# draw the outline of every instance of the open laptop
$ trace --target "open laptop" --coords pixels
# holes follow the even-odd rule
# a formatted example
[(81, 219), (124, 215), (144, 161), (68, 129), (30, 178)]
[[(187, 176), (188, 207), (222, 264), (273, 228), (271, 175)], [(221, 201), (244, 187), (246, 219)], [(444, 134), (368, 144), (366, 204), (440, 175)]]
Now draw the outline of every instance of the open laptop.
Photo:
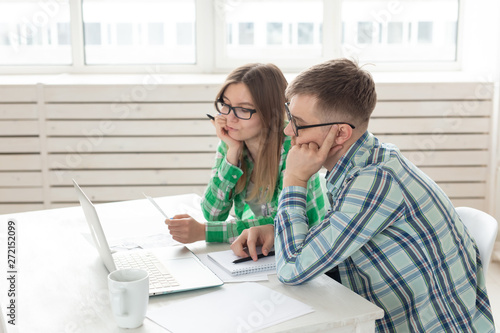
[(150, 276), (150, 286), (149, 291), (151, 296), (204, 288), (219, 286), (224, 283), (187, 248), (180, 245), (145, 250), (143, 249), (137, 249), (112, 253), (110, 249), (95, 208), (93, 204), (75, 181), (73, 180), (76, 191), (98, 251), (108, 271), (111, 272), (120, 268), (139, 268), (147, 270)]

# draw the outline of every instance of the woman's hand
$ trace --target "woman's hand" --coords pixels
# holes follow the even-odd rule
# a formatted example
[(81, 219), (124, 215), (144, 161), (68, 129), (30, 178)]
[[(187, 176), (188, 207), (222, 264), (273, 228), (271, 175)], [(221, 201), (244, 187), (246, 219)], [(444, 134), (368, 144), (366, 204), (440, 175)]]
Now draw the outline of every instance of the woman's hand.
[(219, 115), (215, 117), (215, 119), (210, 121), (215, 125), (217, 137), (224, 142), (225, 142), (228, 147), (228, 151), (226, 157), (229, 163), (237, 166), (243, 149), (244, 142), (236, 140), (230, 137), (227, 130), (227, 118), (222, 115)]
[(197, 221), (187, 214), (180, 214), (175, 216), (171, 219), (166, 219), (165, 223), (168, 227), (169, 231), (173, 238), (175, 240), (182, 243), (190, 243), (201, 240), (205, 240), (205, 225)]

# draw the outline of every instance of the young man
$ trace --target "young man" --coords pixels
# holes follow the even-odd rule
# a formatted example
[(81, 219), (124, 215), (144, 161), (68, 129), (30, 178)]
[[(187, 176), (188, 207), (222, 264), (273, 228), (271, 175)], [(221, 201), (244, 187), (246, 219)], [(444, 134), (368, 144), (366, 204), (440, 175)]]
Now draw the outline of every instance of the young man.
[[(293, 136), (293, 146), (288, 155), (283, 187), (274, 226), (263, 226), (247, 230), (231, 245), (236, 255), (247, 256), (243, 250), (246, 245), (255, 259), (255, 244), (263, 244), (263, 253), (267, 253), (274, 241), (279, 279), (285, 284), (301, 284), (338, 266), (341, 283), (383, 309), (386, 315), (375, 323), (379, 332), (493, 332), (494, 325), (478, 249), (466, 231), (450, 200), (434, 182), (401, 154), (395, 146), (383, 143), (367, 131), (370, 116), (376, 105), (375, 85), (370, 74), (349, 60), (339, 59), (316, 65), (301, 73), (287, 88), (289, 125), (284, 129), (286, 134)], [(323, 166), (328, 170), (326, 180), (331, 209), (320, 224), (309, 229), (305, 208), (307, 179)]]

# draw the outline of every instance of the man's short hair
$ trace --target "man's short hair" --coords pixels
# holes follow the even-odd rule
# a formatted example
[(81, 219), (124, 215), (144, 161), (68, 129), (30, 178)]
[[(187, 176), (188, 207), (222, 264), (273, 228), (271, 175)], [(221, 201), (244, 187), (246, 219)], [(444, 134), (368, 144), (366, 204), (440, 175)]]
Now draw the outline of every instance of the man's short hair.
[(320, 112), (319, 116), (325, 119), (330, 119), (329, 115), (333, 113), (346, 119), (341, 120), (353, 122), (357, 126), (369, 121), (370, 116), (375, 107), (377, 98), (374, 81), (370, 73), (360, 68), (357, 63), (347, 59), (334, 59), (315, 65), (300, 73), (286, 89), (286, 96), (289, 101), (294, 95), (313, 95), (316, 99), (316, 111)]

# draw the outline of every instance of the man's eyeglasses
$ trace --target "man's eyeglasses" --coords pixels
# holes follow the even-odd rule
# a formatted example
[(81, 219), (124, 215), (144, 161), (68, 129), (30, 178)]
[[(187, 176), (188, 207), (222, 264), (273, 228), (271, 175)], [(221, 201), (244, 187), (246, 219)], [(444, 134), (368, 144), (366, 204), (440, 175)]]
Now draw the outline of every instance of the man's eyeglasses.
[(301, 126), (297, 126), (296, 122), (291, 113), (289, 109), (289, 104), (291, 103), (285, 103), (285, 107), (288, 120), (291, 123), (294, 134), (297, 136), (299, 135), (298, 132), (301, 128), (302, 129), (325, 126), (330, 125), (340, 124), (344, 124), (348, 125), (353, 129), (355, 129), (355, 126), (346, 122), (337, 122), (325, 123), (310, 125)]
[(252, 116), (253, 114), (257, 112), (255, 109), (251, 109), (240, 107), (232, 107), (232, 106), (225, 103), (221, 100), (217, 100), (216, 103), (216, 108), (219, 113), (224, 115), (228, 115), (231, 111), (232, 110), (235, 116), (240, 119), (245, 120), (249, 120)]

